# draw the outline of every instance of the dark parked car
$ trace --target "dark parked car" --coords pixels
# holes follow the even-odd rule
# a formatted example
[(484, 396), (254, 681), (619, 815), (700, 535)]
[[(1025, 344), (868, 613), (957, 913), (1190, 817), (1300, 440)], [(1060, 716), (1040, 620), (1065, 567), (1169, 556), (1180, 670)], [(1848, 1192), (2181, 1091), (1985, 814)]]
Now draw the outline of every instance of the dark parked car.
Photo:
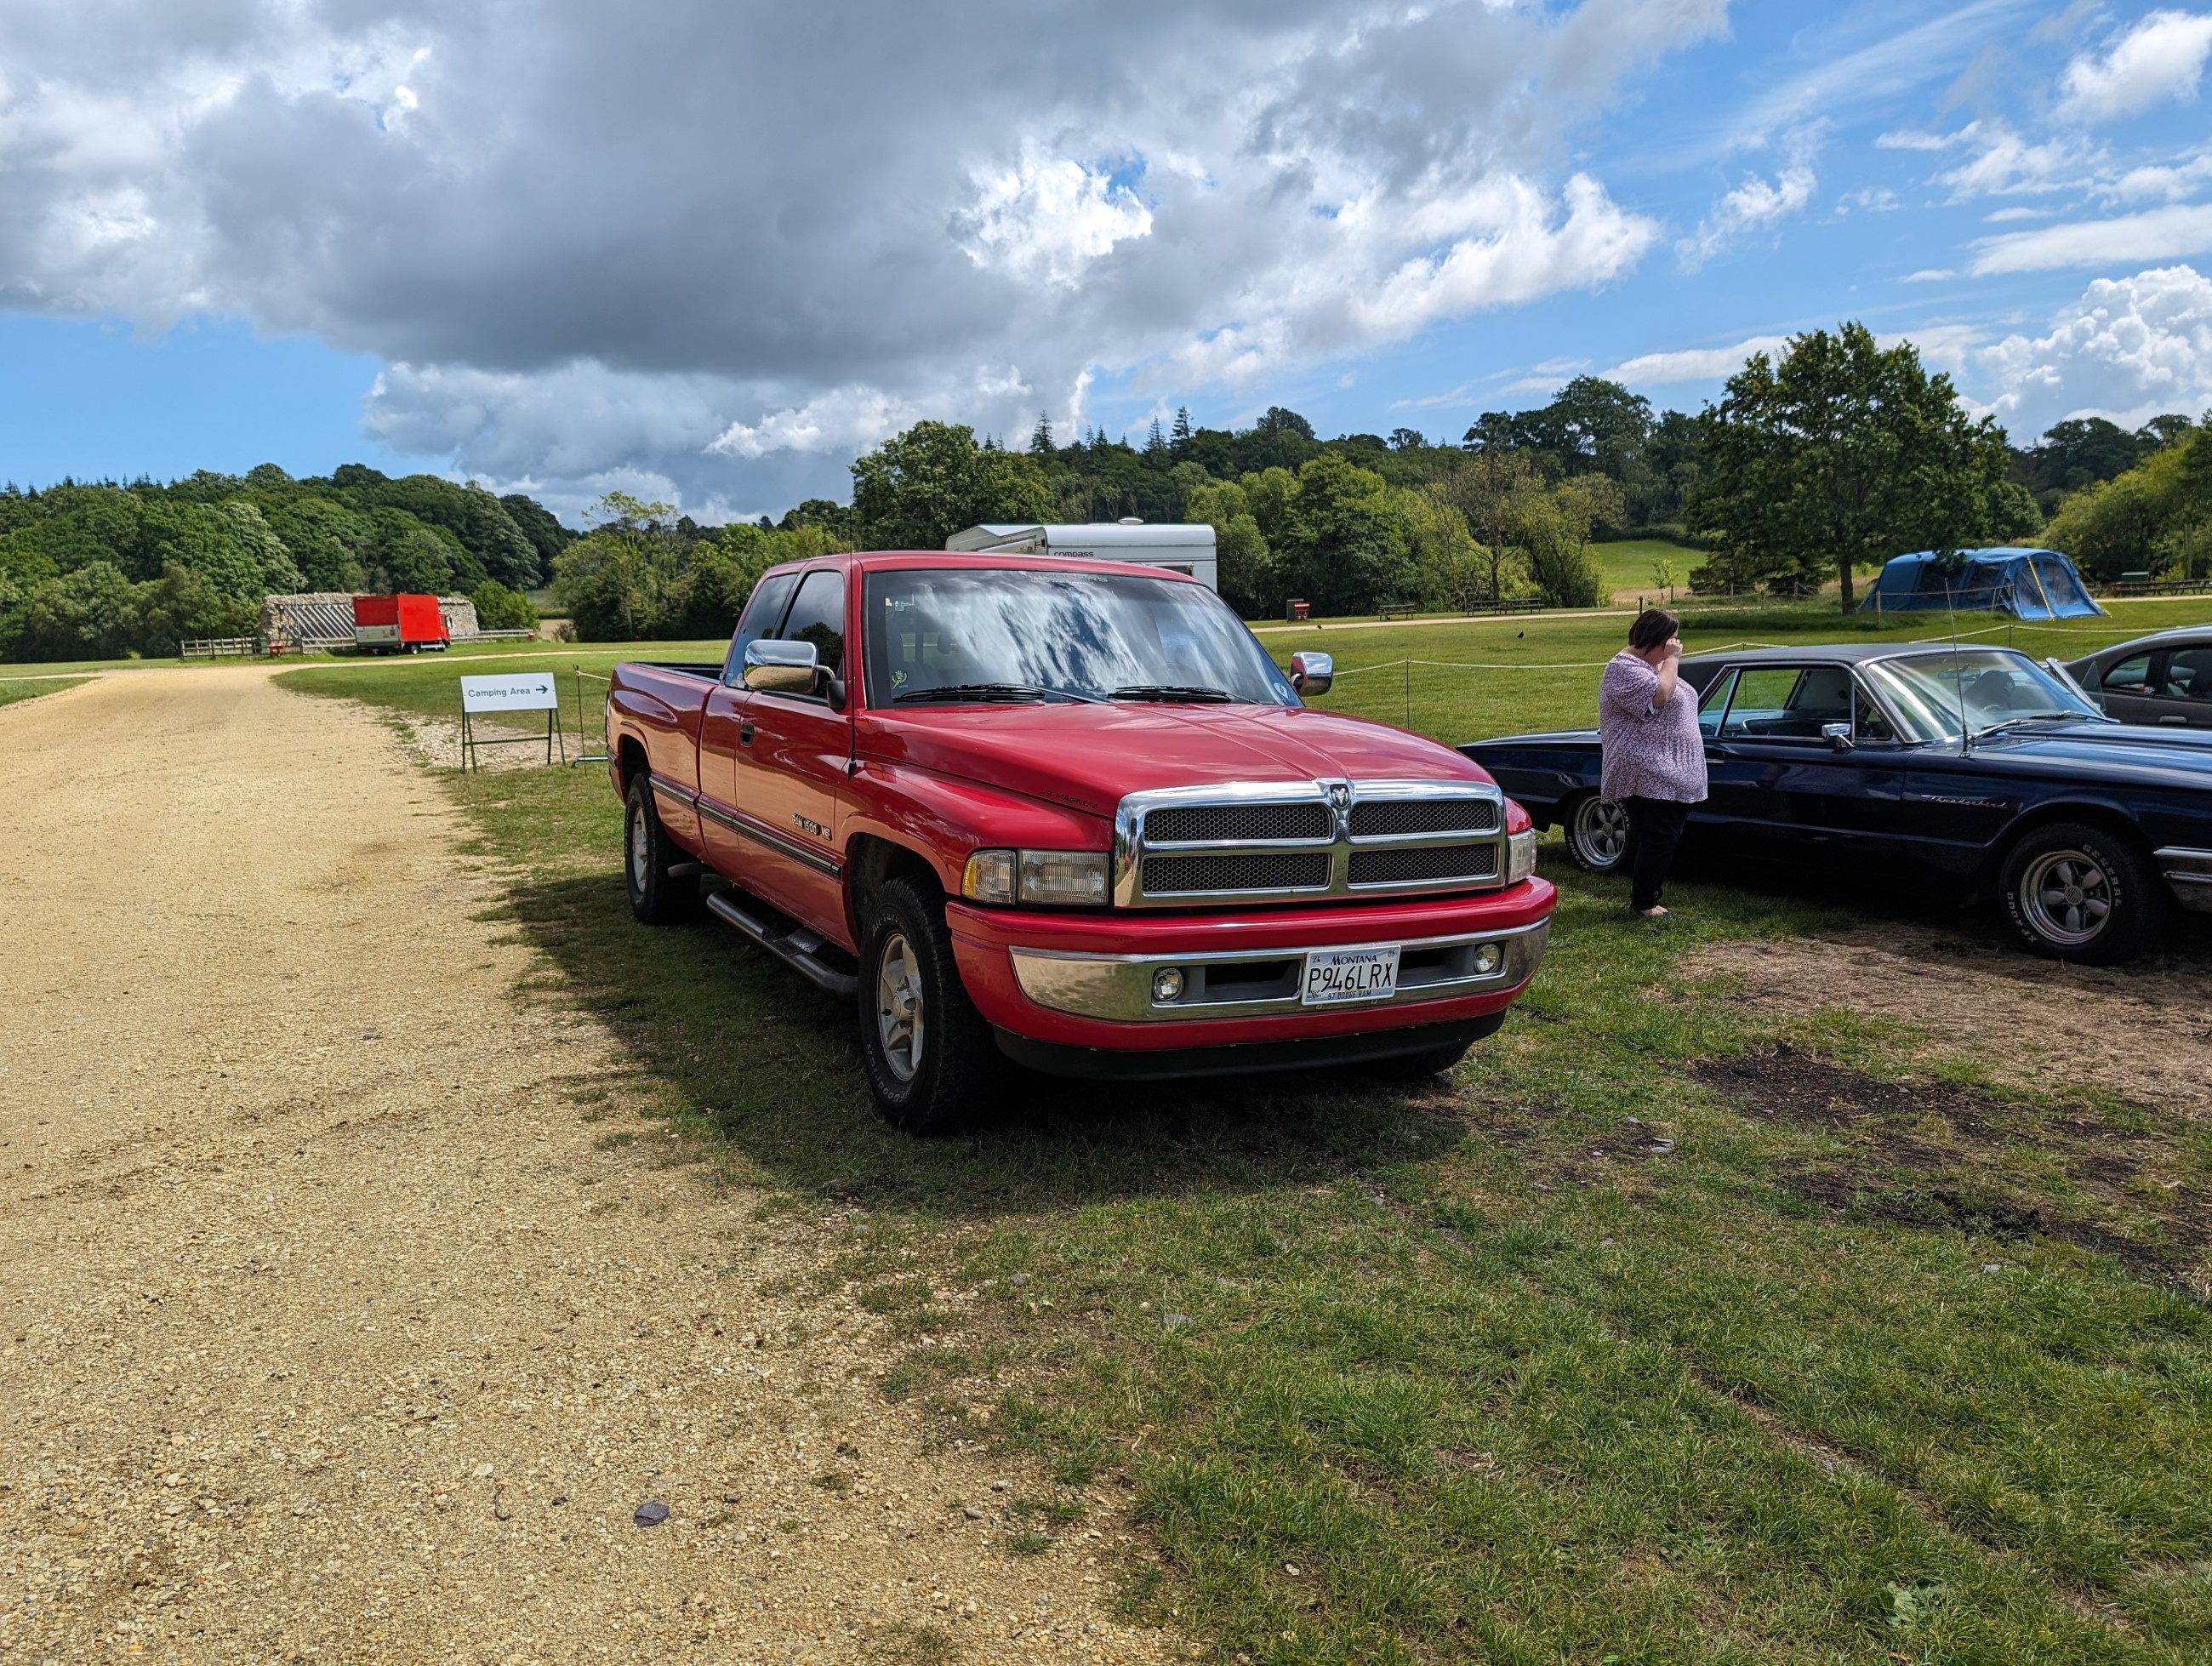
[[(1699, 692), (1711, 795), (1692, 812), (1683, 848), (1736, 860), (1850, 874), (1886, 888), (1917, 874), (1960, 902), (1999, 896), (2026, 945), (2053, 958), (2105, 964), (2138, 954), (2174, 905), (2212, 911), (2212, 734), (2121, 725), (2096, 712), (2058, 678), (2017, 651), (1991, 648), (1850, 645), (1753, 650), (1686, 659), (1681, 674)], [(1571, 857), (1587, 871), (1608, 873), (1623, 867), (1628, 830), (1624, 807), (1601, 801), (1599, 739), (1595, 730), (1504, 738), (1462, 746), (1542, 825), (1563, 824)]]
[(2166, 631), (2112, 647), (2071, 663), (2066, 669), (2088, 696), (2110, 716), (2125, 723), (2212, 729), (2212, 626), (2196, 626)]

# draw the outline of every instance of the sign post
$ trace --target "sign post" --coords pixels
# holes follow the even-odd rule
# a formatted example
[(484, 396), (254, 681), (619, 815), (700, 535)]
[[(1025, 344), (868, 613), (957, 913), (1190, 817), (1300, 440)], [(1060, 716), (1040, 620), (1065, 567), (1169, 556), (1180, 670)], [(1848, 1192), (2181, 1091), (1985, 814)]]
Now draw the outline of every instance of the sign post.
[(473, 718), (482, 713), (544, 710), (547, 714), (544, 740), (547, 764), (552, 763), (557, 741), (562, 760), (566, 761), (565, 734), (560, 724), (560, 705), (554, 672), (549, 672), (459, 678), (464, 770), (481, 769), (477, 749), (485, 746), (538, 744), (537, 735), (479, 739), (475, 733)]

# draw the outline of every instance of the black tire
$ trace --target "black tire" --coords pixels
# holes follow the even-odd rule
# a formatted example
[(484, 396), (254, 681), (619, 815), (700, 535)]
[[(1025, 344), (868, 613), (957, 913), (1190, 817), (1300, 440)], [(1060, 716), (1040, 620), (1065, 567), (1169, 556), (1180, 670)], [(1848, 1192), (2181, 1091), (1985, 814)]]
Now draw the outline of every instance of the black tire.
[(1431, 1048), (1421, 1052), (1373, 1061), (1361, 1067), (1368, 1075), (1384, 1080), (1410, 1083), (1423, 1081), (1450, 1072), (1465, 1056), (1473, 1044), (1463, 1042)]
[(990, 1026), (978, 1013), (960, 978), (940, 897), (927, 894), (907, 879), (892, 879), (868, 900), (862, 926), (858, 1006), (861, 1047), (869, 1085), (879, 1113), (895, 1128), (914, 1135), (951, 1133), (988, 1116), (998, 1103), (1006, 1067)]
[(1626, 804), (1606, 804), (1595, 792), (1579, 796), (1563, 808), (1562, 818), (1568, 855), (1577, 866), (1586, 873), (1601, 875), (1617, 874), (1626, 871), (1629, 848), (1629, 814)]
[(700, 887), (696, 874), (671, 875), (669, 868), (695, 860), (670, 840), (660, 821), (647, 773), (641, 769), (633, 777), (627, 792), (624, 818), (624, 868), (630, 905), (639, 921), (653, 925), (673, 923), (690, 917), (696, 910)]
[(2139, 842), (2122, 831), (2094, 824), (2065, 822), (2038, 828), (2020, 839), (2007, 855), (2002, 870), (2001, 891), (2008, 918), (2027, 947), (2045, 957), (2085, 964), (2113, 964), (2135, 958), (2148, 947), (2165, 922), (2165, 895)]

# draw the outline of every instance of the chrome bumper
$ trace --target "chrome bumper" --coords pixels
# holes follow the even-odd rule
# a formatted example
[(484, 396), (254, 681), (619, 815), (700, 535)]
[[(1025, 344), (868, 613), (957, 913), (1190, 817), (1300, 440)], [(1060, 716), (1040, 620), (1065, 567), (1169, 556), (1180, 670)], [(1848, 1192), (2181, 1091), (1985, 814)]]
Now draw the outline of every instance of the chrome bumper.
[[(1176, 1021), (1346, 1009), (1302, 1004), (1304, 957), (1310, 950), (1356, 947), (1364, 945), (1330, 943), (1262, 950), (1121, 956), (1014, 947), (1010, 952), (1016, 976), (1027, 998), (1041, 1006), (1082, 1017), (1127, 1021)], [(1549, 919), (1525, 927), (1402, 941), (1398, 984), (1394, 997), (1355, 1010), (1382, 1010), (1516, 987), (1534, 973), (1548, 943)], [(1173, 1000), (1156, 1000), (1152, 991), (1154, 972), (1172, 966), (1183, 973), (1182, 992)], [(1485, 974), (1474, 970), (1475, 952), (1482, 945), (1495, 945), (1501, 953), (1498, 969)]]
[(2167, 847), (2154, 852), (2154, 857), (2180, 906), (2196, 911), (2212, 912), (2212, 850)]

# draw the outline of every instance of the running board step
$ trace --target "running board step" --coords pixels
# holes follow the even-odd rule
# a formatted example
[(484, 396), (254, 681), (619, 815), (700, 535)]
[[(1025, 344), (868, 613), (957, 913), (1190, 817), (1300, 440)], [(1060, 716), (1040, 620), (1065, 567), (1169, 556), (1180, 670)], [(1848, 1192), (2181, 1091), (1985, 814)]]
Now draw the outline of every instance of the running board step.
[(744, 933), (762, 947), (783, 960), (825, 992), (847, 1000), (856, 997), (860, 982), (855, 976), (838, 970), (817, 958), (814, 952), (824, 945), (825, 939), (796, 925), (772, 926), (738, 905), (728, 892), (717, 891), (704, 898), (707, 909)]

